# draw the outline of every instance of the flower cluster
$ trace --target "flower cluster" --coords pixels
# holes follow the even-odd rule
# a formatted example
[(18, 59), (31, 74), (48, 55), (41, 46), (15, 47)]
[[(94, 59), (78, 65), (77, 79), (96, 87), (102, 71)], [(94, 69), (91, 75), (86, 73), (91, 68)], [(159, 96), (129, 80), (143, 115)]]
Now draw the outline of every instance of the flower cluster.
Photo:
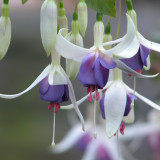
[[(136, 92), (136, 78), (153, 78), (159, 75), (142, 75), (142, 69), (150, 70), (150, 58), (151, 50), (158, 52), (160, 52), (160, 44), (152, 42), (146, 39), (139, 33), (137, 25), (137, 16), (132, 4), (132, 0), (126, 0), (127, 8), (128, 10), (126, 14), (127, 22), (127, 30), (125, 35), (121, 39), (117, 36), (116, 40), (112, 41), (110, 17), (106, 28), (103, 25), (103, 13), (97, 13), (96, 21), (93, 27), (94, 43), (90, 48), (84, 48), (83, 38), (86, 34), (88, 19), (87, 5), (85, 0), (76, 1), (75, 9), (73, 14), (72, 27), (72, 31), (68, 33), (68, 23), (62, 0), (59, 1), (58, 6), (55, 0), (45, 0), (42, 5), (40, 16), (40, 27), (42, 43), (47, 56), (51, 56), (51, 64), (49, 64), (29, 87), (20, 93), (12, 95), (0, 94), (0, 98), (11, 99), (16, 98), (24, 94), (29, 91), (39, 83), (39, 93), (41, 99), (48, 102), (48, 108), (49, 110), (53, 109), (54, 120), (53, 123), (53, 137), (52, 146), (55, 146), (55, 114), (61, 109), (65, 109), (69, 110), (74, 108), (81, 122), (83, 131), (85, 131), (85, 124), (84, 119), (78, 107), (87, 98), (89, 103), (93, 104), (92, 118), (86, 123), (87, 129), (84, 135), (80, 130), (80, 125), (76, 126), (68, 135), (68, 138), (62, 144), (58, 144), (52, 152), (61, 152), (75, 144), (83, 150), (86, 150), (86, 156), (82, 159), (86, 160), (90, 160), (97, 156), (97, 160), (110, 159), (116, 159), (117, 156), (112, 149), (117, 145), (114, 135), (118, 136), (119, 132), (123, 135), (125, 134), (125, 123), (133, 123), (135, 118), (134, 115), (134, 101), (140, 99), (155, 109), (160, 110), (160, 106), (158, 105)], [(4, 3), (2, 7), (2, 16), (0, 19), (0, 59), (2, 59), (6, 53), (11, 39), (11, 23), (9, 17), (9, 0), (4, 0)], [(74, 90), (71, 82), (77, 78), (78, 77), (79, 81), (87, 89), (87, 95), (78, 101), (76, 101)], [(124, 83), (122, 71), (134, 79), (134, 88), (132, 89)], [(66, 58), (66, 73), (61, 64), (61, 56)], [(72, 104), (66, 106), (62, 106), (61, 103), (68, 101), (70, 99)], [(111, 139), (106, 142), (102, 139), (106, 136)], [(100, 127), (96, 125), (98, 119), (101, 124)], [(94, 140), (91, 134), (92, 132), (97, 140)], [(96, 113), (99, 107), (101, 114)], [(97, 138), (97, 135), (101, 135), (103, 132), (103, 136)], [(68, 139), (72, 139), (72, 142), (68, 143)], [(70, 145), (66, 148), (65, 148), (66, 144)]]

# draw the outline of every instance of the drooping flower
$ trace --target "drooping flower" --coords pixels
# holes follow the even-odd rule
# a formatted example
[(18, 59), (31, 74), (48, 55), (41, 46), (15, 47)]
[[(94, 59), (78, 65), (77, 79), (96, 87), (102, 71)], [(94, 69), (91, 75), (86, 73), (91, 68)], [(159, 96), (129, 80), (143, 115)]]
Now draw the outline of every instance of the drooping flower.
[[(127, 7), (128, 9), (127, 13), (132, 19), (136, 28), (136, 36), (134, 40), (135, 44), (137, 44), (139, 45), (139, 49), (138, 50), (134, 56), (130, 58), (126, 59), (122, 59), (122, 63), (123, 62), (128, 66), (132, 68), (134, 70), (140, 70), (144, 68), (144, 69), (149, 70), (150, 68), (150, 56), (151, 50), (153, 50), (159, 52), (160, 52), (160, 44), (150, 41), (144, 38), (139, 32), (137, 28), (137, 16), (135, 10), (133, 8), (132, 1), (130, 0), (126, 0)], [(124, 38), (120, 39), (123, 40), (123, 39)], [(130, 54), (130, 52), (127, 53)]]
[(54, 110), (54, 120), (53, 125), (54, 123), (53, 130), (53, 140), (52, 144), (54, 147), (55, 143), (54, 139), (55, 133), (55, 113), (57, 113), (60, 108), (60, 103), (61, 103), (68, 100), (70, 98), (77, 113), (82, 123), (83, 129), (84, 131), (84, 121), (82, 116), (78, 108), (75, 97), (73, 87), (68, 77), (63, 69), (60, 64), (60, 56), (54, 49), (52, 52), (52, 63), (47, 66), (43, 71), (29, 87), (23, 91), (17, 94), (12, 95), (0, 94), (0, 96), (1, 98), (10, 99), (16, 98), (28, 92), (29, 91), (39, 83), (40, 83), (39, 89), (40, 97), (41, 99), (49, 102), (48, 110), (49, 108), (49, 110), (53, 108)]
[(41, 10), (40, 25), (41, 37), (43, 46), (47, 54), (47, 56), (49, 56), (54, 48), (55, 43), (57, 34), (57, 6), (55, 0), (45, 0), (42, 5)]
[(107, 89), (104, 96), (101, 101), (100, 103), (100, 107), (102, 112), (103, 119), (104, 117), (106, 121), (106, 131), (107, 135), (109, 138), (113, 136), (117, 131), (120, 127), (120, 131), (123, 135), (124, 127), (122, 122), (124, 116), (128, 116), (132, 109), (132, 101), (134, 100), (135, 96), (148, 104), (154, 108), (160, 110), (160, 107), (147, 99), (138, 94), (134, 91), (129, 88), (129, 87), (125, 85), (122, 79), (121, 71), (117, 69), (115, 69), (114, 72), (114, 79), (110, 85), (105, 89)]
[(11, 22), (9, 16), (10, 9), (8, 3), (6, 4), (5, 2), (2, 6), (2, 16), (0, 18), (0, 60), (5, 56), (10, 44), (11, 38)]
[(99, 20), (95, 23), (94, 30), (94, 46), (89, 49), (86, 49), (69, 42), (69, 41), (62, 36), (64, 30), (60, 30), (57, 39), (55, 47), (56, 49), (63, 57), (81, 62), (81, 66), (79, 72), (79, 79), (82, 84), (87, 87), (88, 87), (88, 91), (92, 92), (93, 91), (98, 88), (103, 88), (107, 82), (108, 80), (109, 70), (114, 68), (117, 67), (132, 74), (132, 75), (140, 77), (146, 77), (129, 68), (126, 64), (125, 64), (121, 61), (117, 59), (120, 58), (129, 58), (134, 56), (138, 50), (139, 48), (139, 44), (135, 42), (135, 34), (136, 32), (134, 24), (130, 17), (130, 16), (127, 15), (128, 22), (127, 33), (124, 37), (124, 38), (114, 41), (110, 42), (107, 42), (107, 46), (118, 42), (121, 41), (118, 45), (112, 48), (113, 49), (105, 50), (103, 47), (103, 40), (104, 26), (102, 21), (102, 17), (99, 13), (97, 16), (97, 20)]
[[(51, 152), (55, 154), (59, 154), (67, 151), (73, 147), (75, 147), (81, 151), (85, 152), (84, 153), (82, 160), (116, 160), (118, 157), (119, 159), (116, 137), (112, 139), (108, 139), (105, 135), (105, 133), (103, 129), (103, 124), (102, 126), (99, 122), (98, 129), (98, 135), (97, 139), (94, 139), (92, 135), (92, 133), (94, 129), (93, 125), (92, 127), (91, 119), (88, 119), (86, 125), (86, 132), (84, 133), (81, 131), (79, 123), (72, 127), (72, 128), (67, 134), (61, 142), (57, 143), (57, 145), (52, 149), (51, 147)], [(74, 119), (71, 121), (75, 121)], [(120, 160), (122, 158), (121, 156)]]

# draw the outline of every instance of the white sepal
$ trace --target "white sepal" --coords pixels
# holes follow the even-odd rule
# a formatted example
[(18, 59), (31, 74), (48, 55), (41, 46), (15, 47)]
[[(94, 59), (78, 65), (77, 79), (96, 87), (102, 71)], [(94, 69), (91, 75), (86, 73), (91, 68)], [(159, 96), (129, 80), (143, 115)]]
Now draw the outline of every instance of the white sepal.
[(108, 89), (105, 94), (104, 105), (105, 114), (106, 120), (106, 132), (108, 137), (110, 138), (116, 133), (119, 128), (122, 121), (126, 105), (127, 97), (125, 88), (122, 83), (121, 81), (115, 81)]
[(81, 135), (82, 137), (84, 133), (83, 132), (81, 129), (81, 125), (79, 124), (75, 126), (67, 133), (67, 134), (60, 143), (56, 144), (56, 145), (53, 149), (51, 148), (52, 149), (51, 152), (60, 154), (61, 153), (62, 153), (68, 150), (75, 145), (76, 145), (77, 141), (81, 138)]
[(91, 49), (86, 49), (82, 47), (76, 45), (70, 42), (62, 36), (63, 32), (65, 32), (65, 29), (61, 29), (59, 32), (59, 34), (58, 34), (56, 43), (55, 48), (58, 53), (62, 56), (68, 59), (73, 59), (80, 62), (83, 58), (83, 57), (89, 53), (93, 52), (92, 51)]
[[(160, 106), (150, 100), (136, 92), (135, 91), (135, 96), (139, 99), (140, 99), (144, 102), (150, 106), (155, 109), (160, 110)], [(129, 92), (134, 93), (134, 92), (129, 86), (125, 85), (128, 91)]]
[(160, 44), (153, 42), (150, 41), (146, 39), (138, 32), (137, 33), (137, 37), (140, 42), (140, 44), (141, 44), (147, 48), (148, 48), (155, 51), (160, 52)]
[(62, 85), (67, 84), (67, 82), (66, 78), (62, 72), (61, 71), (61, 66), (59, 65), (55, 65), (57, 66), (53, 66), (52, 69), (49, 74), (48, 81), (50, 85)]
[(39, 82), (40, 82), (49, 74), (51, 67), (51, 65), (50, 65), (46, 67), (43, 71), (36, 79), (28, 88), (21, 92), (17, 94), (9, 95), (4, 94), (0, 94), (0, 98), (11, 99), (17, 98), (18, 97), (26, 93), (36, 86)]
[(84, 119), (78, 107), (75, 96), (73, 87), (71, 82), (63, 69), (62, 67), (61, 70), (62, 72), (66, 78), (68, 85), (69, 92), (69, 96), (71, 101), (78, 116), (81, 122), (82, 126), (82, 130), (85, 131), (85, 126)]
[(58, 53), (62, 56), (69, 59), (73, 59), (80, 62), (83, 58), (83, 57), (89, 53), (93, 52), (92, 51), (91, 49), (87, 49), (76, 45), (70, 42), (62, 36), (63, 32), (65, 32), (65, 29), (61, 29), (58, 34), (56, 43), (55, 48)]
[(158, 76), (160, 74), (158, 73), (154, 75), (144, 75), (137, 72), (126, 65), (126, 64), (119, 60), (115, 60), (116, 64), (117, 64), (117, 68), (121, 69), (122, 71), (128, 73), (126, 74), (131, 74), (131, 75), (136, 77), (139, 78), (153, 78)]
[(101, 143), (97, 140), (99, 139), (91, 141), (91, 143), (89, 143), (86, 149), (83, 158), (82, 156), (82, 160), (94, 160), (97, 154), (97, 150), (100, 144), (98, 143)]
[(0, 60), (4, 57), (9, 47), (11, 39), (11, 22), (9, 17), (2, 17), (4, 16), (0, 17)]
[(55, 0), (45, 0), (43, 4), (42, 5), (41, 10), (40, 27), (42, 43), (45, 50), (48, 56), (49, 56), (54, 47), (57, 33), (57, 6)]
[(105, 54), (112, 54), (117, 57), (120, 58), (130, 58), (134, 56), (138, 51), (139, 47), (139, 43), (136, 37), (135, 38), (136, 34), (136, 29), (134, 24), (132, 20), (129, 15), (126, 14), (128, 22), (127, 28), (127, 32), (122, 41), (116, 46), (109, 50), (103, 51), (101, 51)]

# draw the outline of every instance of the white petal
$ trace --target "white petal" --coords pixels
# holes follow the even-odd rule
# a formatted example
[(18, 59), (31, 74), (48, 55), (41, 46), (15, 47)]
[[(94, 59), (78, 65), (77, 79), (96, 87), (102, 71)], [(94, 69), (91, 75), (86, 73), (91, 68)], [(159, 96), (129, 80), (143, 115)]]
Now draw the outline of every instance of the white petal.
[(48, 81), (50, 85), (59, 85), (64, 84), (62, 85), (67, 84), (67, 81), (65, 76), (64, 75), (61, 71), (61, 66), (54, 66), (52, 70), (49, 74), (49, 76)]
[(112, 54), (117, 57), (124, 58), (130, 58), (134, 56), (138, 51), (139, 47), (139, 43), (137, 39), (136, 38), (136, 29), (134, 24), (132, 20), (129, 15), (125, 14), (127, 15), (128, 24), (127, 29), (127, 34), (125, 35), (123, 40), (116, 46), (109, 50), (103, 51), (101, 51), (105, 54)]
[(104, 107), (105, 111), (106, 123), (106, 129), (107, 135), (109, 138), (113, 136), (117, 131), (119, 128), (122, 121), (126, 105), (127, 98), (126, 91), (122, 83), (118, 81), (116, 81), (109, 87), (105, 94)]
[(69, 92), (69, 96), (73, 105), (75, 110), (77, 113), (77, 114), (79, 117), (82, 124), (82, 129), (85, 130), (85, 126), (83, 117), (80, 111), (76, 102), (76, 100), (73, 87), (71, 82), (63, 69), (61, 68), (62, 73), (63, 73), (66, 78), (68, 85)]
[(144, 75), (137, 72), (132, 69), (126, 65), (126, 64), (119, 60), (115, 60), (116, 63), (118, 68), (127, 73), (127, 74), (131, 74), (131, 75), (136, 77), (139, 78), (153, 78), (158, 76), (159, 74), (160, 73), (153, 75)]
[(76, 45), (72, 43), (65, 39), (62, 35), (63, 31), (65, 31), (65, 29), (61, 29), (59, 32), (59, 34), (58, 34), (56, 43), (55, 48), (58, 53), (62, 56), (68, 59), (73, 59), (77, 61), (81, 61), (83, 57), (87, 54), (92, 52), (92, 50), (91, 49), (87, 49)]
[(71, 129), (67, 134), (62, 141), (57, 144), (56, 145), (52, 150), (53, 153), (60, 153), (64, 152), (68, 150), (76, 144), (77, 142), (81, 137), (82, 135), (83, 137), (84, 133), (81, 129), (81, 125), (77, 125)]
[(125, 36), (116, 40), (103, 43), (103, 46), (112, 45), (120, 42), (124, 40)]
[[(160, 106), (150, 100), (136, 92), (135, 93), (136, 97), (140, 99), (147, 104), (154, 108), (158, 110), (160, 110)], [(133, 90), (126, 85), (124, 86), (126, 86), (128, 91), (132, 93), (135, 92)]]
[(0, 98), (11, 99), (13, 99), (18, 97), (24, 94), (29, 91), (33, 88), (41, 81), (48, 75), (51, 67), (50, 65), (46, 67), (43, 71), (36, 79), (29, 87), (22, 92), (21, 92), (17, 94), (9, 95), (4, 94), (0, 94)]
[(150, 49), (155, 51), (160, 52), (160, 44), (153, 42), (150, 41), (146, 39), (138, 32), (137, 31), (137, 36), (140, 42), (140, 44), (141, 44)]
[(95, 160), (96, 154), (97, 154), (97, 150), (100, 144), (99, 145), (98, 140), (92, 140), (87, 147), (87, 148), (83, 157), (82, 156), (82, 160)]
[(124, 41), (123, 47), (126, 47), (125, 49), (123, 48), (123, 50), (118, 50), (120, 51), (112, 55), (116, 58), (122, 59), (125, 58), (123, 59), (128, 58), (130, 58), (134, 56), (136, 53), (137, 55), (137, 53), (139, 49), (140, 44), (139, 43), (136, 37), (135, 37), (133, 41), (132, 42), (126, 41), (128, 40)]
[(128, 124), (130, 124), (134, 122), (135, 121), (135, 117), (134, 108), (132, 108), (127, 117), (126, 115), (123, 119), (124, 122)]

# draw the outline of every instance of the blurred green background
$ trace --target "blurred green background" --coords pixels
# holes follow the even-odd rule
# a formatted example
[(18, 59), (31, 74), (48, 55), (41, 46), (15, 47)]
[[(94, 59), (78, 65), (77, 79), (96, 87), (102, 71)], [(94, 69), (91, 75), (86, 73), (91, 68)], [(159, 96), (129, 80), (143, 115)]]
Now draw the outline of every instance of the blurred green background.
[[(11, 100), (0, 99), (0, 160), (53, 160), (78, 160), (82, 157), (82, 153), (74, 149), (62, 155), (52, 155), (48, 150), (52, 140), (52, 122), (53, 116), (52, 111), (47, 111), (48, 103), (43, 101), (39, 98), (38, 87), (37, 85), (34, 89), (19, 98)], [(23, 7), (20, 0), (10, 0), (10, 7), (11, 9), (10, 16), (12, 24), (12, 40), (7, 54), (4, 59), (0, 63), (0, 93), (12, 94), (20, 92), (29, 86), (50, 62), (50, 58), (47, 57), (41, 43), (40, 30), (40, 9), (43, 1), (39, 0), (29, 0)], [(138, 27), (140, 32), (148, 39), (156, 41), (160, 41), (160, 14), (159, 10), (160, 4), (160, 0), (142, 0), (140, 1), (134, 1), (134, 7), (138, 15)], [(142, 79), (138, 80), (137, 91), (154, 101), (158, 100), (160, 97), (160, 88), (159, 81), (146, 79), (147, 80)], [(56, 142), (60, 141), (70, 127), (67, 121), (66, 111), (59, 111), (56, 117)], [(86, 47), (93, 45), (93, 33), (92, 31), (95, 20), (95, 13), (89, 9), (89, 23), (86, 35), (84, 41)], [(136, 120), (140, 119), (145, 121), (145, 116), (150, 107), (139, 101), (136, 104)], [(64, 6), (67, 10), (67, 14), (69, 23), (70, 25), (72, 18), (72, 14), (74, 6), (74, 0), (64, 0)], [(82, 96), (86, 94), (86, 90), (77, 80), (73, 82), (77, 99), (81, 98)], [(121, 36), (123, 36), (126, 31), (126, 16), (125, 18), (126, 7), (123, 2), (123, 14), (121, 28)], [(112, 33), (114, 37), (116, 35), (117, 19), (112, 19)], [(136, 154), (139, 159), (144, 159), (143, 151), (145, 151), (145, 145), (143, 149)], [(85, 114), (85, 102), (80, 108), (83, 114)], [(133, 86), (133, 82), (132, 79), (126, 79), (126, 82)], [(147, 152), (145, 160), (150, 160), (150, 156)], [(108, 18), (104, 17), (104, 21), (106, 25)], [(64, 67), (64, 60), (62, 60), (63, 65)], [(153, 72), (158, 68), (154, 68)], [(2, 0), (1, 0), (0, 5), (2, 5)]]

